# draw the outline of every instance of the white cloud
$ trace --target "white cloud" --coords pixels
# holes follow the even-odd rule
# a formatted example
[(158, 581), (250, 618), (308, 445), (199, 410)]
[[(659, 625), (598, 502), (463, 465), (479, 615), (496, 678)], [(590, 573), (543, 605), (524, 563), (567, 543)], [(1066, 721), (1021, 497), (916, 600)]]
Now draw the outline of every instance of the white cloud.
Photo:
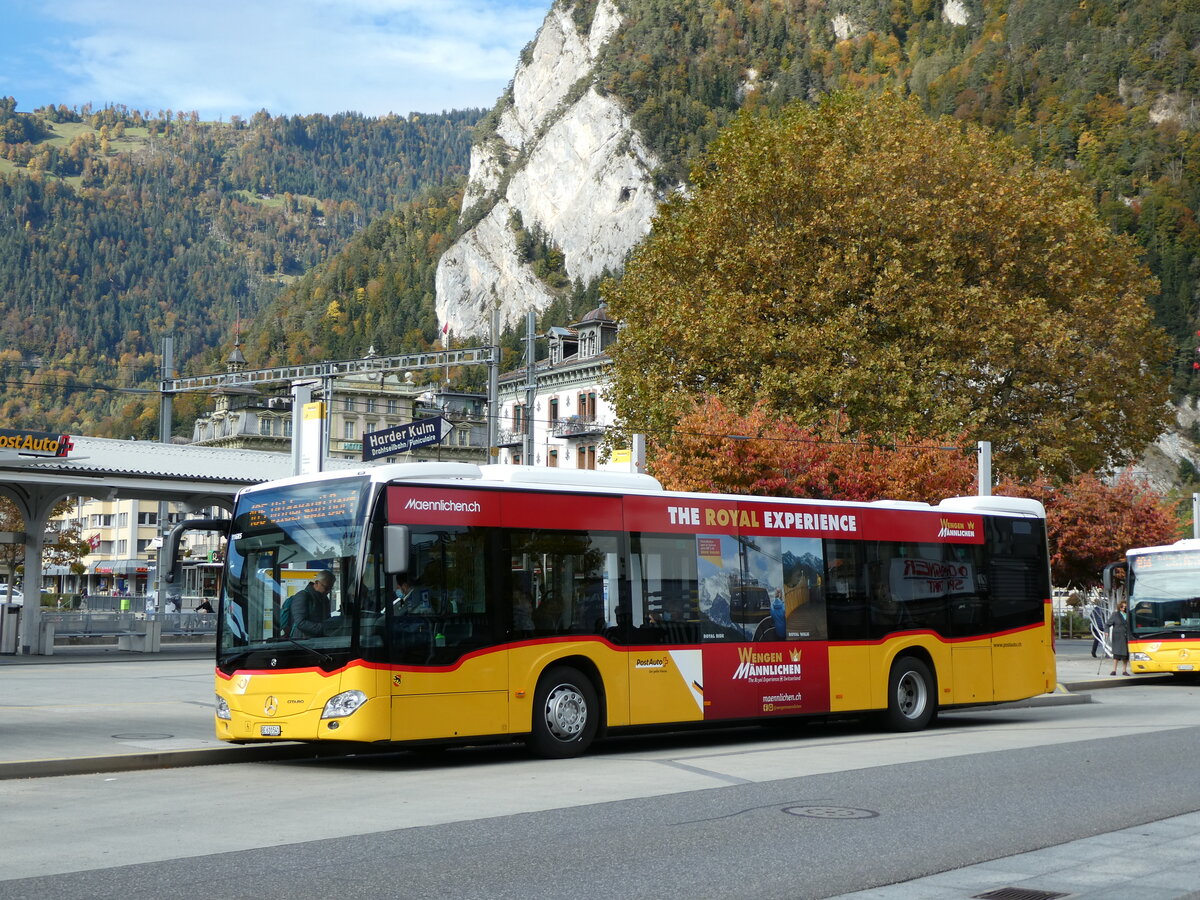
[[(141, 109), (198, 110), (204, 118), (249, 115), (262, 107), (277, 115), (354, 110), (373, 115), (492, 105), (514, 72), (520, 49), (535, 36), (551, 0), (211, 0), (205, 3), (146, 3), (142, 0), (44, 0), (37, 8), (39, 16), (55, 19), (42, 50), (48, 65), (61, 71), (63, 96), (42, 98), (39, 102), (118, 103)], [(3, 83), (29, 109), (10, 70)]]

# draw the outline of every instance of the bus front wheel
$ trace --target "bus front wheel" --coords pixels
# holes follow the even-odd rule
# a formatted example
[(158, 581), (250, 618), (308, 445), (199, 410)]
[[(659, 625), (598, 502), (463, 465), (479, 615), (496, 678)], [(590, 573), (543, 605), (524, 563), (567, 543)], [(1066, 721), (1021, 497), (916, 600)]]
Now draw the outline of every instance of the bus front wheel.
[(937, 703), (933, 677), (928, 666), (922, 660), (909, 656), (898, 659), (893, 665), (889, 681), (888, 696), (888, 707), (885, 716), (886, 723), (890, 730), (901, 732), (918, 731), (928, 726), (935, 716)]
[(544, 758), (566, 758), (580, 755), (587, 750), (598, 730), (599, 706), (596, 690), (589, 678), (573, 667), (558, 666), (545, 671), (536, 688), (532, 730), (528, 742), (531, 751)]

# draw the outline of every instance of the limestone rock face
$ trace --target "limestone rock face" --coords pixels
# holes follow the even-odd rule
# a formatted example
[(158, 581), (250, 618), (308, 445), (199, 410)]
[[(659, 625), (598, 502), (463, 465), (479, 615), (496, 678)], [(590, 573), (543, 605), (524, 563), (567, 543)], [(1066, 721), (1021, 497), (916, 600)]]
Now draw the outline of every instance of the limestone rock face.
[(554, 296), (519, 256), (512, 224), (536, 230), (563, 253), (568, 277), (586, 284), (608, 270), (619, 271), (628, 253), (648, 231), (659, 200), (651, 174), (658, 164), (618, 101), (598, 92), (594, 86), (596, 57), (621, 24), (620, 14), (612, 0), (600, 0), (586, 31), (576, 27), (574, 4), (558, 0), (549, 12), (533, 44), (524, 52), (511, 86), (492, 113), (495, 128), (473, 146), (462, 217), (473, 224), (442, 256), (436, 273), (437, 317), (457, 335), (486, 335), (493, 306), (498, 303), (503, 324), (519, 321), (529, 309), (542, 310)]

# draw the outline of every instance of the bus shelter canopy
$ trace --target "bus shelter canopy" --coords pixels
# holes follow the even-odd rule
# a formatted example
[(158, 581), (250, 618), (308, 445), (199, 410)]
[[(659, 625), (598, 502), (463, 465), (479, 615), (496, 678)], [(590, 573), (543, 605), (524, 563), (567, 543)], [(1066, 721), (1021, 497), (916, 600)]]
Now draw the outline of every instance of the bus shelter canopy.
[[(41, 592), (41, 560), (45, 531), (51, 510), (66, 497), (83, 496), (106, 500), (121, 498), (175, 502), (194, 512), (213, 505), (231, 510), (234, 495), (244, 487), (294, 474), (291, 454), (73, 436), (66, 456), (29, 455), (9, 449), (0, 449), (0, 492), (15, 504), (25, 523), (25, 597), (38, 598)], [(37, 654), (51, 651), (40, 646), (41, 607), (35, 602), (26, 604), (21, 619), (20, 652)], [(348, 460), (326, 460), (326, 466), (360, 468), (362, 464)]]

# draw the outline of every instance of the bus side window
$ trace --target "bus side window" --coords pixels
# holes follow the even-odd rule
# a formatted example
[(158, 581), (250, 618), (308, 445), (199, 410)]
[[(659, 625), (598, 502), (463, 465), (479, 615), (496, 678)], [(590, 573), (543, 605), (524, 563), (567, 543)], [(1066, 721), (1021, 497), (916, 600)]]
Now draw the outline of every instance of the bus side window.
[(861, 574), (864, 568), (863, 543), (848, 541), (830, 540), (825, 542), (824, 555), (826, 562), (825, 580), (826, 602), (830, 640), (862, 639), (868, 636), (869, 598)]
[(990, 590), (991, 630), (996, 631), (1039, 623), (1043, 620), (1045, 599), (1050, 597), (1047, 560), (1045, 553), (1045, 535), (1040, 520), (988, 518), (985, 532), (990, 552), (988, 579)]

